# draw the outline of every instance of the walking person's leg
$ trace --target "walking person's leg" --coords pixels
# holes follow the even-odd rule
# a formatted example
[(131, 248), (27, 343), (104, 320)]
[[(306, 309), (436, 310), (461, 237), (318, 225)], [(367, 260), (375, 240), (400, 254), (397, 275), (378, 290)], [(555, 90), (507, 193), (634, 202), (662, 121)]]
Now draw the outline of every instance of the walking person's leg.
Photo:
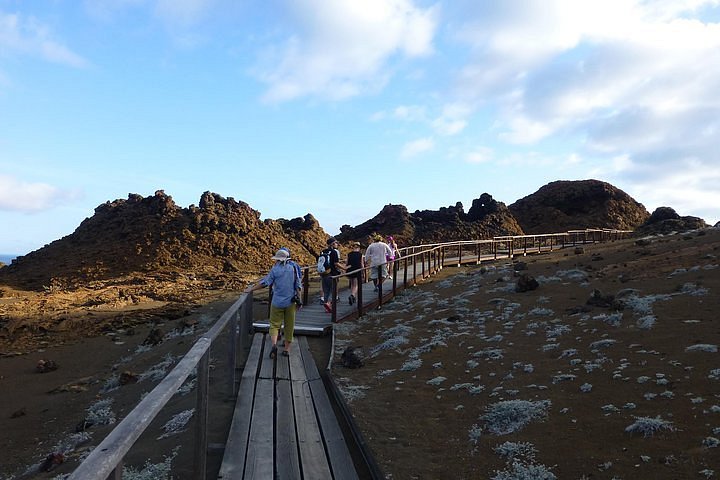
[(322, 286), (324, 298), (324, 307), (327, 312), (331, 312), (332, 290), (332, 279), (330, 275), (322, 276)]
[(271, 345), (270, 358), (275, 358), (277, 351), (277, 346), (278, 334), (284, 318), (285, 314), (283, 309), (271, 306), (269, 324), (270, 322), (269, 331), (271, 341)]
[(291, 345), (294, 339), (294, 330), (296, 314), (296, 306), (293, 304), (285, 309), (284, 316), (284, 346), (285, 348), (283, 354), (284, 356), (288, 356), (291, 348)]

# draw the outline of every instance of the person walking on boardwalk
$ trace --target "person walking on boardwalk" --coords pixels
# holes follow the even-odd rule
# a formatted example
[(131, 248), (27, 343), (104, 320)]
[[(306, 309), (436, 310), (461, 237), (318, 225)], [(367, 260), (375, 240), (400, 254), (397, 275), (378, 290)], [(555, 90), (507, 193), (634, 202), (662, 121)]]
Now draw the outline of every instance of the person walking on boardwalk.
[(340, 261), (340, 253), (338, 249), (338, 241), (334, 236), (327, 239), (327, 248), (323, 250), (323, 254), (327, 253), (329, 257), (329, 267), (321, 277), (324, 303), (323, 306), (328, 313), (332, 313), (332, 308), (333, 282), (332, 277), (341, 274), (341, 270), (345, 271), (348, 267)]
[(400, 253), (397, 244), (392, 236), (388, 236), (386, 241), (392, 253), (387, 257), (388, 265), (388, 269), (389, 273), (388, 278), (393, 278), (390, 274), (394, 270), (395, 260), (400, 258)]
[(358, 286), (362, 279), (365, 272), (362, 270), (365, 266), (364, 258), (360, 250), (361, 246), (359, 242), (352, 242), (352, 251), (347, 254), (347, 267), (348, 277), (350, 284), (350, 294), (348, 300), (350, 305), (354, 304), (356, 300), (356, 295), (358, 290)]
[(387, 264), (387, 257), (392, 253), (390, 248), (383, 240), (381, 235), (377, 234), (373, 234), (373, 243), (368, 246), (365, 253), (365, 261), (372, 267), (370, 276), (375, 286), (375, 291), (377, 291), (382, 282), (388, 277)]
[(270, 354), (270, 358), (275, 358), (277, 354), (277, 343), (280, 327), (284, 326), (284, 347), (283, 355), (288, 357), (294, 336), (294, 330), (296, 309), (300, 304), (299, 297), (301, 289), (301, 284), (295, 266), (290, 261), (290, 255), (288, 249), (279, 249), (271, 258), (276, 261), (267, 275), (256, 284), (248, 286), (244, 292), (249, 293), (272, 285), (272, 299), (270, 311), (270, 324), (269, 331), (272, 345)]
[(298, 263), (291, 259), (291, 253), (288, 247), (287, 247), (282, 246), (279, 250), (283, 250), (287, 252), (289, 257), (287, 261), (289, 264), (293, 266), (299, 279), (301, 284), (302, 284), (303, 274), (301, 266)]

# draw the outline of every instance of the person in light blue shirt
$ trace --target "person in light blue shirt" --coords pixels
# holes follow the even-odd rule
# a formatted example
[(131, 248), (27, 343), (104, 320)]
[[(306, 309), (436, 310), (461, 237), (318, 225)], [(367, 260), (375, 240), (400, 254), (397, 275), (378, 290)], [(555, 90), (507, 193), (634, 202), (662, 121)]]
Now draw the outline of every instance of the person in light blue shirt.
[(294, 262), (290, 262), (290, 255), (288, 249), (279, 249), (272, 258), (276, 262), (267, 275), (256, 284), (250, 286), (246, 289), (247, 293), (263, 288), (272, 286), (273, 291), (270, 312), (270, 326), (269, 331), (272, 345), (270, 354), (270, 358), (275, 358), (277, 354), (277, 342), (280, 328), (284, 325), (284, 344), (285, 348), (282, 354), (288, 357), (294, 336), (293, 334), (295, 322), (296, 308), (298, 307), (301, 285)]
[[(295, 269), (298, 277), (301, 283), (302, 283), (302, 279), (303, 275), (302, 269), (298, 263), (291, 259), (288, 259), (287, 262), (294, 266)], [(280, 250), (284, 250), (289, 254), (287, 255), (291, 256), (291, 253), (288, 247), (280, 247)]]

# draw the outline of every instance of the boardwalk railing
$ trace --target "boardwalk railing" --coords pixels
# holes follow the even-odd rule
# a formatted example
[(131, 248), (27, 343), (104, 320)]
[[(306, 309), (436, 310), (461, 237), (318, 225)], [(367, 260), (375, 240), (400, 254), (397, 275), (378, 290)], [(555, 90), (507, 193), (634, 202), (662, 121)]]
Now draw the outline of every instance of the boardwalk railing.
[(194, 458), (194, 470), (193, 479), (202, 480), (206, 478), (207, 453), (208, 449), (207, 436), (210, 354), (212, 345), (224, 331), (230, 338), (228, 353), (229, 373), (226, 384), (229, 396), (236, 397), (236, 374), (239, 355), (238, 347), (248, 347), (250, 339), (249, 327), (252, 323), (252, 293), (241, 295), (228, 310), (223, 313), (213, 327), (200, 337), (174, 368), (110, 433), (88, 456), (70, 476), (70, 480), (88, 480), (121, 479), (125, 456), (152, 421), (183, 384), (190, 374), (197, 368), (197, 389)]
[[(447, 266), (460, 266), (464, 264), (479, 264), (484, 261), (492, 261), (501, 258), (513, 258), (518, 255), (547, 252), (562, 248), (584, 244), (618, 240), (627, 237), (632, 231), (606, 229), (586, 229), (550, 234), (503, 236), (495, 237), (491, 240), (479, 240), (457, 241), (419, 245), (400, 249), (401, 257), (388, 263), (388, 271), (392, 277), (392, 286), (388, 291), (384, 291), (382, 282), (378, 284), (377, 299), (369, 304), (362, 299), (362, 288), (358, 288), (358, 296), (356, 304), (357, 316), (362, 316), (365, 310), (377, 307), (390, 300), (401, 291)], [(332, 321), (337, 322), (337, 303), (339, 283), (356, 271), (333, 276), (332, 299)], [(312, 268), (306, 267), (304, 278), (304, 304), (308, 299), (309, 274), (316, 274)], [(370, 279), (370, 270), (377, 267), (370, 266), (362, 269), (361, 279)]]
[[(193, 371), (197, 368), (196, 409), (193, 480), (205, 480), (207, 473), (207, 432), (210, 356), (211, 349), (224, 331), (229, 339), (228, 355), (229, 373), (225, 383), (229, 396), (235, 399), (237, 395), (237, 371), (239, 352), (245, 352), (250, 342), (250, 329), (253, 320), (252, 293), (243, 293), (206, 333), (201, 336), (173, 369), (110, 433), (85, 459), (68, 478), (72, 480), (121, 480), (124, 460), (127, 454), (146, 429)], [(380, 283), (376, 300), (364, 305), (361, 296), (362, 288), (358, 289), (357, 315), (362, 315), (364, 310), (381, 305), (405, 288), (449, 265), (458, 265), (545, 251), (566, 246), (619, 239), (628, 236), (629, 231), (594, 229), (587, 229), (554, 234), (497, 237), (491, 240), (456, 241), (401, 248), (401, 257), (390, 264), (393, 285), (385, 293)], [(303, 302), (307, 303), (309, 296), (309, 283), (313, 268), (304, 266)], [(333, 276), (333, 298), (337, 298), (338, 282), (349, 274)], [(337, 321), (337, 303), (333, 300), (332, 320)], [(363, 272), (367, 274), (372, 267), (366, 267)]]

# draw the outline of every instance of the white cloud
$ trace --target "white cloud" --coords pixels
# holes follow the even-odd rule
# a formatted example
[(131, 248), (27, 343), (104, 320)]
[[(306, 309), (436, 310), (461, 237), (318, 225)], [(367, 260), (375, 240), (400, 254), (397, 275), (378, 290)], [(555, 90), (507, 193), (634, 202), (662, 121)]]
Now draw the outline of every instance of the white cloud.
[(76, 196), (74, 193), (62, 190), (45, 183), (33, 183), (21, 181), (11, 176), (5, 175), (0, 175), (0, 211), (37, 212), (53, 208), (68, 199)]
[(157, 0), (155, 7), (156, 15), (168, 22), (181, 25), (190, 25), (200, 20), (208, 11), (215, 2), (212, 0)]
[(436, 144), (432, 138), (421, 138), (416, 140), (406, 143), (403, 147), (401, 151), (400, 158), (407, 159), (416, 156), (420, 154), (432, 150)]
[(426, 110), (425, 106), (413, 105), (403, 105), (396, 107), (393, 111), (393, 117), (397, 119), (409, 121), (425, 121), (427, 117)]
[(263, 67), (259, 68), (259, 78), (269, 86), (264, 97), (269, 102), (281, 102), (304, 96), (313, 96), (335, 100), (344, 99), (382, 88), (392, 75), (387, 62), (394, 56), (415, 57), (430, 54), (437, 20), (437, 8), (419, 9), (409, 0), (369, 0), (359, 3), (353, 0), (338, 0), (331, 2), (320, 0), (290, 0), (287, 7), (295, 26), (294, 32), (280, 48), (269, 50)]
[(449, 136), (455, 135), (464, 130), (467, 125), (467, 119), (471, 114), (473, 109), (469, 104), (455, 103), (444, 105), (441, 115), (432, 122), (434, 128), (439, 134)]
[(466, 162), (474, 164), (485, 163), (490, 162), (493, 158), (493, 153), (492, 149), (485, 147), (478, 147), (466, 154), (465, 153), (464, 159)]
[[(472, 51), (467, 64), (458, 69), (455, 95), (472, 101), (492, 112), (498, 153), (503, 143), (543, 146), (566, 144), (567, 138), (585, 138), (584, 146), (570, 155), (595, 158), (592, 172), (605, 174), (622, 184), (641, 185), (648, 181), (653, 187), (649, 190), (637, 188), (645, 196), (693, 209), (703, 208), (718, 217), (717, 167), (720, 163), (717, 135), (720, 125), (720, 24), (697, 15), (705, 9), (720, 7), (718, 0), (655, 1), (625, 0), (508, 0), (501, 2), (468, 2), (463, 25), (457, 29), (457, 40)], [(675, 175), (685, 179), (679, 185)]]
[(49, 28), (31, 17), (27, 17), (16, 14), (7, 14), (0, 11), (0, 50), (5, 54), (12, 53), (38, 56), (48, 61), (68, 65), (74, 67), (83, 67), (88, 64), (87, 60), (53, 38), (53, 35)]
[(699, 216), (712, 225), (720, 221), (720, 211), (717, 206), (720, 205), (720, 166), (709, 167), (693, 159), (688, 159), (678, 163), (672, 171), (655, 170), (651, 176), (634, 177), (625, 191), (637, 198), (643, 198), (646, 206), (651, 213), (655, 208), (662, 206), (672, 207), (681, 216), (690, 215)]

